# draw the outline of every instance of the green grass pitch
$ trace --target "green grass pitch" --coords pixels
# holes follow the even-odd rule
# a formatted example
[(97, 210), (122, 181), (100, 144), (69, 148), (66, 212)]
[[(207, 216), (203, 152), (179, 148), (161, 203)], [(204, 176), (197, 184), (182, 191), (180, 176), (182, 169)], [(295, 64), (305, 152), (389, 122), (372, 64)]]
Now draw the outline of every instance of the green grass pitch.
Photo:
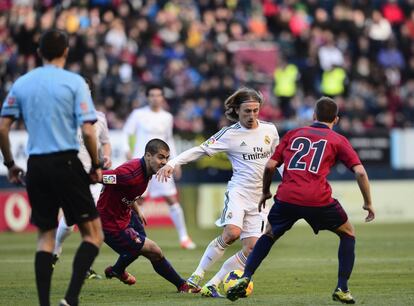
[[(337, 266), (337, 250), (338, 240), (335, 235), (328, 232), (321, 232), (318, 236), (314, 236), (309, 226), (296, 226), (277, 243), (256, 273), (254, 279), (254, 292), (249, 298), (231, 302), (225, 299), (216, 299), (204, 298), (199, 295), (177, 294), (173, 286), (153, 272), (152, 267), (147, 259), (141, 257), (127, 269), (138, 278), (135, 286), (127, 286), (115, 279), (109, 280), (87, 280), (81, 293), (81, 305), (181, 305), (322, 305), (340, 305), (330, 299), (336, 282)], [(357, 238), (356, 261), (352, 277), (349, 284), (358, 305), (414, 305), (414, 224), (372, 224), (356, 225)], [(0, 238), (0, 306), (37, 305), (33, 268), (33, 256), (35, 249), (35, 234), (1, 233)], [(196, 267), (205, 247), (221, 231), (217, 230), (191, 230), (192, 236), (199, 246), (195, 251), (181, 250), (178, 246), (175, 229), (148, 229), (148, 236), (159, 244), (167, 258), (183, 277), (188, 277)], [(63, 297), (70, 275), (72, 256), (79, 242), (79, 236), (76, 232), (67, 241), (64, 247), (64, 252), (54, 272), (51, 296), (52, 305), (57, 305), (59, 300)], [(95, 270), (103, 273), (104, 268), (115, 262), (116, 254), (104, 245), (94, 265)], [(205, 278), (211, 277), (225, 259), (236, 251), (240, 245), (238, 241), (214, 267), (214, 271), (209, 272)]]

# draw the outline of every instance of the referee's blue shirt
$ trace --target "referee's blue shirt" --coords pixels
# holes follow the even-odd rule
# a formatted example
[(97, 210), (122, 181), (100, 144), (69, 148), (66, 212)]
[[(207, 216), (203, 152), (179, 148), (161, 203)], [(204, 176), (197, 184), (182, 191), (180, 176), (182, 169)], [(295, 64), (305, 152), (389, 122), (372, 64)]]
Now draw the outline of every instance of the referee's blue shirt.
[(79, 141), (77, 135), (77, 128), (85, 122), (96, 122), (96, 115), (89, 89), (84, 79), (78, 75), (53, 65), (46, 65), (35, 69), (17, 79), (10, 91), (3, 104), (1, 112), (1, 117), (23, 118), (29, 136), (28, 141), (28, 155), (45, 154), (70, 150), (79, 150)]

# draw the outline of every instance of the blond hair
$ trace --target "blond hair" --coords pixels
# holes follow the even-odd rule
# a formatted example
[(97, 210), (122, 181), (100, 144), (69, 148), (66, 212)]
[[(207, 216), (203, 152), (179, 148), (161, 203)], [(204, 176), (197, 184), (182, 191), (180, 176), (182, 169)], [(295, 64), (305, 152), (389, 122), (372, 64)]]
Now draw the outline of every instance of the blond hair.
[(240, 119), (236, 111), (242, 103), (251, 102), (257, 102), (262, 104), (263, 100), (263, 95), (259, 92), (251, 88), (245, 87), (241, 87), (225, 100), (224, 104), (226, 117), (231, 121), (237, 122)]

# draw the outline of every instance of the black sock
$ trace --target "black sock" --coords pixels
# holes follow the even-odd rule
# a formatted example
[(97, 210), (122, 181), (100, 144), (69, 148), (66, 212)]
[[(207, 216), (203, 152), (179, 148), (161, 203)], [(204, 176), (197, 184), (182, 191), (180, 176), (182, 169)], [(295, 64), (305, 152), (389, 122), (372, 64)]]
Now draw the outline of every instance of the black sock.
[(151, 261), (151, 265), (152, 264), (155, 271), (161, 276), (173, 284), (178, 288), (185, 282), (178, 274), (166, 258), (162, 258), (161, 260), (155, 261)]
[(37, 290), (38, 292), (39, 304), (42, 306), (50, 306), (50, 295), (51, 279), (53, 270), (52, 263), (53, 258), (53, 254), (48, 252), (42, 251), (38, 251), (35, 255), (35, 270)]
[(337, 288), (341, 288), (342, 291), (348, 291), (348, 280), (352, 272), (355, 258), (355, 252), (354, 254), (355, 246), (355, 239), (353, 236), (345, 235), (345, 234), (340, 236), (340, 242), (338, 252), (338, 259), (339, 263), (338, 274), (338, 279)]
[(73, 268), (71, 280), (65, 296), (66, 301), (71, 305), (78, 306), (78, 300), (82, 285), (85, 279), (86, 274), (88, 270), (91, 266), (95, 258), (99, 254), (99, 249), (93, 244), (86, 241), (82, 242), (75, 255), (73, 263)]
[(272, 247), (274, 243), (274, 240), (270, 237), (266, 235), (262, 235), (257, 241), (253, 250), (250, 254), (247, 259), (245, 268), (243, 276), (249, 277), (250, 279), (263, 260), (268, 254)]
[(117, 261), (113, 267), (112, 268), (113, 271), (119, 275), (121, 275), (129, 265), (139, 257), (139, 255), (121, 254), (123, 255), (120, 255)]

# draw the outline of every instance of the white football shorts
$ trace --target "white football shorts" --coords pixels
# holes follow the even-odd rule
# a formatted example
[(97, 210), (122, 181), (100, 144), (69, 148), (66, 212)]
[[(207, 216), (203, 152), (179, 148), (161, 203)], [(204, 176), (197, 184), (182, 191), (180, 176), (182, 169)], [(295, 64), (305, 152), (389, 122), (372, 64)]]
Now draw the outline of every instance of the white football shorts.
[(226, 191), (224, 199), (224, 207), (220, 218), (215, 223), (217, 226), (222, 227), (229, 224), (237, 226), (242, 229), (240, 239), (251, 237), (260, 237), (263, 233), (266, 227), (267, 221), (267, 216), (269, 212), (268, 204), (259, 214), (258, 205), (261, 196), (261, 192), (257, 192), (245, 191), (238, 188), (233, 188)]

